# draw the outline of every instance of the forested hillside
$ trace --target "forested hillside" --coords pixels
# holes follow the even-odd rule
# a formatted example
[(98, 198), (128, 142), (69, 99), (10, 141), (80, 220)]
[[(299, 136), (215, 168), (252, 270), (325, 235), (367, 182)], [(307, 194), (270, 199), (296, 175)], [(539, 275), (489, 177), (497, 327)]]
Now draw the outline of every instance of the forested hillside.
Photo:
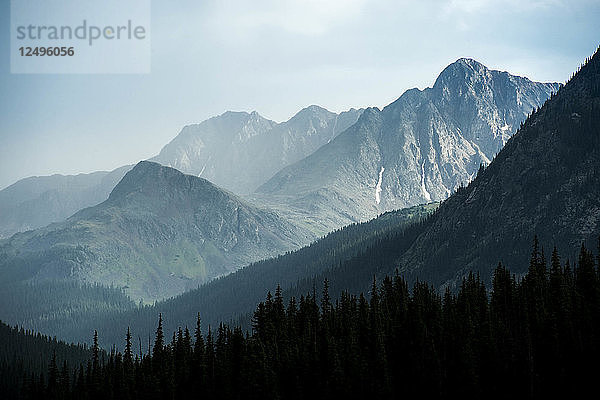
[(0, 285), (0, 303), (2, 307), (3, 319), (12, 325), (17, 324), (33, 330), (75, 342), (88, 342), (91, 338), (90, 333), (97, 325), (98, 321), (108, 315), (120, 314), (126, 311), (135, 309), (137, 305), (126, 295), (122, 289), (74, 282), (49, 281), (35, 285), (25, 282), (16, 282)]
[[(36, 393), (41, 398), (47, 389), (48, 378), (53, 378), (64, 387), (69, 387), (69, 382), (73, 382), (73, 375), (80, 365), (85, 365), (93, 353), (88, 348), (82, 345), (68, 344), (32, 331), (9, 326), (0, 321), (0, 398), (7, 399), (20, 398), (27, 392), (31, 394)], [(99, 356), (105, 358), (105, 352), (99, 351)]]
[[(437, 203), (387, 213), (372, 221), (360, 224), (354, 224), (334, 232), (309, 246), (282, 256), (252, 264), (234, 273), (214, 281), (176, 297), (156, 304), (122, 312), (106, 312), (93, 319), (74, 317), (71, 321), (63, 320), (65, 325), (62, 329), (58, 326), (56, 332), (64, 332), (69, 340), (82, 341), (90, 341), (90, 332), (96, 329), (104, 333), (100, 338), (101, 344), (108, 346), (121, 343), (121, 331), (129, 325), (143, 339), (154, 331), (157, 313), (165, 314), (165, 329), (172, 330), (181, 325), (194, 326), (197, 312), (201, 311), (206, 324), (216, 326), (223, 321), (239, 321), (248, 326), (247, 316), (264, 296), (265, 292), (279, 284), (284, 288), (293, 287), (309, 278), (317, 276), (339, 265), (346, 265), (347, 261), (370, 248), (377, 248), (385, 237), (394, 249), (402, 249), (395, 240), (401, 237), (414, 237), (413, 231), (422, 229), (424, 220), (436, 209)], [(369, 282), (371, 263), (365, 263), (365, 269), (349, 273), (346, 280), (339, 283), (343, 285), (355, 278), (359, 285), (362, 281)], [(145, 349), (146, 341), (142, 340)], [(361, 279), (355, 274), (360, 274)]]
[(555, 248), (549, 263), (535, 239), (526, 276), (519, 280), (500, 264), (494, 271), (492, 285), (487, 288), (478, 275), (470, 274), (463, 280), (456, 295), (448, 290), (442, 294), (425, 282), (417, 282), (411, 288), (399, 274), (373, 283), (369, 294), (357, 296), (344, 292), (337, 300), (330, 297), (326, 280), (321, 296), (309, 293), (285, 303), (279, 287), (256, 307), (252, 320), (252, 336), (239, 328), (223, 325), (203, 333), (199, 317), (194, 332), (180, 328), (170, 336), (164, 329), (160, 316), (151, 352), (138, 359), (128, 334), (124, 353), (111, 353), (106, 363), (90, 368), (71, 385), (61, 385), (57, 390), (49, 381), (44, 398), (161, 399), (195, 397), (215, 399), (265, 399), (396, 398), (401, 397), (438, 398), (537, 398), (560, 396), (578, 396), (595, 387), (595, 366), (600, 355), (600, 259), (582, 246), (576, 263), (562, 262)]

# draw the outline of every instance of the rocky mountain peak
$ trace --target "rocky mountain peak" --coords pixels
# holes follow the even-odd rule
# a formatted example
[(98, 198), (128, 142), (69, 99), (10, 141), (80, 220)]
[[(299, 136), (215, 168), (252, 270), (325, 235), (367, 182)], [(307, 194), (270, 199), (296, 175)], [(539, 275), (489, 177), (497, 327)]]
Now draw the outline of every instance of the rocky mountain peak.
[(475, 71), (488, 70), (488, 68), (483, 64), (474, 59), (470, 58), (462, 57), (464, 58), (460, 58), (450, 65), (453, 66), (464, 66), (465, 68), (469, 68)]
[(455, 83), (462, 83), (460, 84), (468, 83), (474, 80), (481, 79), (489, 76), (490, 71), (487, 67), (475, 60), (470, 58), (461, 58), (449, 65), (440, 73), (433, 86), (433, 89), (441, 89), (445, 87), (457, 85)]
[(364, 111), (358, 121), (365, 120), (379, 115), (381, 111), (378, 107), (369, 107), (364, 110)]
[(480, 74), (490, 70), (487, 66), (476, 60), (472, 58), (466, 57), (462, 57), (447, 66), (440, 74), (441, 77), (453, 71), (458, 71), (460, 70), (474, 74)]
[(427, 230), (417, 238), (407, 253), (397, 263), (408, 267), (405, 272), (414, 276), (431, 276), (436, 284), (458, 285), (468, 271), (479, 271), (486, 282), (491, 280), (492, 271), (499, 261), (517, 273), (523, 272), (531, 253), (530, 244), (536, 234), (540, 242), (555, 245), (562, 252), (570, 252), (584, 243), (589, 247), (596, 245), (600, 229), (600, 173), (600, 54), (596, 53), (575, 75), (572, 79), (525, 120), (522, 127), (506, 144), (487, 168), (483, 171), (466, 187), (459, 190), (441, 205)]
[(317, 105), (311, 105), (304, 108), (294, 115), (287, 123), (295, 122), (299, 122), (303, 120), (317, 118), (315, 119), (326, 120), (331, 118), (335, 118), (336, 114), (324, 108)]
[(137, 301), (141, 298), (152, 301), (172, 296), (255, 261), (282, 253), (313, 240), (311, 233), (269, 211), (254, 206), (202, 178), (184, 174), (172, 168), (143, 160), (124, 176), (106, 201), (78, 212), (65, 221), (14, 236), (15, 241), (0, 243), (0, 252), (7, 255), (0, 263), (0, 269), (10, 262), (9, 254), (40, 261), (28, 274), (30, 280), (63, 279), (99, 283), (106, 285), (126, 286), (128, 294)]
[(148, 181), (153, 181), (157, 184), (161, 184), (161, 181), (165, 180), (165, 174), (172, 174), (178, 171), (171, 168), (166, 168), (154, 162), (148, 161), (140, 161), (131, 169), (115, 187), (111, 193), (110, 197), (118, 196), (133, 191), (137, 188), (143, 186)]
[(265, 118), (255, 111), (250, 113), (229, 111), (198, 124), (186, 126), (177, 137), (163, 148), (159, 154), (150, 160), (178, 169), (183, 172), (207, 179), (219, 186), (239, 194), (246, 194), (251, 192), (282, 168), (307, 156), (356, 122), (362, 110), (351, 110), (337, 115), (315, 104), (302, 110), (289, 120), (279, 124)]
[(320, 209), (324, 215), (319, 218), (332, 220), (338, 216), (347, 223), (367, 219), (385, 211), (446, 199), (454, 190), (468, 182), (475, 176), (481, 164), (488, 164), (513, 134), (532, 109), (540, 106), (559, 85), (535, 82), (503, 72), (491, 70), (474, 60), (465, 58), (456, 61), (441, 72), (433, 88), (409, 90), (382, 110), (372, 107), (366, 109), (355, 124), (307, 158), (282, 170), (258, 189), (257, 193), (270, 199), (279, 198), (293, 207), (300, 204), (303, 208), (310, 198), (313, 209)]
[(154, 162), (148, 161), (140, 161), (132, 170), (128, 172), (112, 191), (109, 197), (109, 202), (116, 202), (139, 197), (143, 197), (145, 203), (149, 199), (152, 204), (171, 202), (178, 198), (181, 199), (191, 195), (197, 197), (200, 193), (203, 198), (220, 197), (223, 191), (205, 179), (184, 174), (174, 168), (166, 167)]

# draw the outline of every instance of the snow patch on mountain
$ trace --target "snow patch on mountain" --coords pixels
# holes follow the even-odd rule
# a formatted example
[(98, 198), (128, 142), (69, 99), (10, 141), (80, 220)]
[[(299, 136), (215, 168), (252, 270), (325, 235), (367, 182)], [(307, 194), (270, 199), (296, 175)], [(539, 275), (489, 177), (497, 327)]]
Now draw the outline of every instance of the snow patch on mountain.
[(336, 115), (334, 122), (332, 131), (332, 135), (331, 138), (326, 142), (328, 143), (335, 138), (336, 134), (336, 130), (338, 122), (339, 115)]
[(209, 156), (207, 160), (204, 164), (199, 174), (198, 173), (198, 177), (202, 177), (201, 176), (204, 172), (208, 163), (210, 160), (212, 156)]
[(431, 200), (431, 196), (429, 192), (427, 190), (425, 184), (425, 178), (424, 165), (425, 163), (424, 160), (421, 166), (421, 189), (424, 197), (429, 203)]
[(380, 171), (379, 173), (378, 182), (376, 186), (375, 195), (375, 199), (377, 204), (379, 204), (381, 199), (380, 200), (380, 195), (382, 190), (381, 188), (383, 172), (384, 172), (385, 168), (382, 166)]

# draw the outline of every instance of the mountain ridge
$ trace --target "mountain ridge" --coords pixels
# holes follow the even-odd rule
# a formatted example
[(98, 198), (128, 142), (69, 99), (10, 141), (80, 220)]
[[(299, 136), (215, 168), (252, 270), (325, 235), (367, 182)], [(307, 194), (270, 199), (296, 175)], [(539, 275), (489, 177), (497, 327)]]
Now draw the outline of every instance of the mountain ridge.
[[(518, 276), (524, 273), (531, 255), (531, 246), (537, 233), (542, 244), (554, 244), (565, 258), (576, 262), (582, 238), (588, 248), (594, 247), (600, 233), (600, 198), (594, 188), (600, 187), (600, 168), (584, 168), (600, 164), (600, 55), (594, 55), (594, 77), (587, 77), (593, 101), (583, 98), (587, 90), (578, 90), (571, 81), (527, 119), (517, 135), (510, 139), (505, 148), (495, 157), (487, 168), (480, 168), (475, 179), (466, 186), (461, 186), (432, 213), (416, 223), (400, 225), (375, 233), (372, 237), (349, 252), (340, 251), (329, 253), (338, 258), (304, 274), (304, 278), (297, 278), (295, 284), (280, 277), (284, 299), (322, 291), (324, 279), (328, 281), (330, 296), (336, 296), (345, 291), (356, 294), (369, 291), (374, 279), (397, 274), (405, 278), (409, 284), (425, 281), (441, 289), (458, 287), (469, 272), (479, 273), (483, 283), (491, 283), (491, 274), (500, 261)], [(523, 219), (521, 207), (511, 207), (508, 203), (502, 208), (485, 202), (502, 198), (486, 187), (496, 187), (503, 193), (505, 186), (495, 177), (498, 172), (504, 172), (503, 179), (526, 180), (543, 188), (550, 182), (546, 190), (553, 191), (551, 176), (568, 176), (566, 187), (559, 178), (556, 185), (562, 188), (558, 193), (569, 193), (575, 184), (580, 188), (572, 197), (585, 200), (573, 213), (567, 207), (559, 208), (545, 207), (546, 196), (536, 192), (528, 197), (528, 212), (535, 220), (547, 222), (543, 231), (524, 229), (518, 236), (508, 231), (504, 241), (494, 242), (503, 231), (502, 220), (520, 230), (531, 222), (529, 218)], [(215, 309), (220, 303), (219, 296), (230, 292), (238, 276), (233, 275), (207, 285), (145, 311), (147, 320), (158, 312), (168, 315), (175, 314), (174, 320), (166, 322), (173, 330), (183, 320), (192, 322), (196, 311), (208, 316), (209, 324), (214, 322)], [(540, 148), (534, 153), (525, 152), (529, 163), (529, 168), (522, 168), (522, 164), (509, 165), (524, 152), (524, 140), (535, 139), (530, 146), (535, 148), (536, 141), (546, 142), (542, 121), (545, 117), (549, 120), (562, 120), (563, 124), (549, 134), (551, 146), (556, 146), (560, 137), (566, 157), (561, 159), (566, 168), (558, 170), (555, 164), (539, 163), (540, 155), (552, 155), (548, 148)], [(227, 308), (223, 320), (242, 321), (243, 326), (250, 327), (250, 315), (243, 316), (244, 307), (225, 297), (227, 303), (235, 303)], [(281, 260), (272, 260), (242, 269), (237, 275), (259, 273), (270, 264), (276, 265)], [(551, 227), (555, 225), (564, 227), (571, 224), (580, 229), (580, 236), (572, 239)], [(365, 227), (374, 226), (400, 212), (392, 212), (365, 224)], [(569, 106), (570, 100), (565, 100), (565, 94), (573, 93), (581, 102)], [(489, 257), (475, 257), (490, 248), (490, 242), (495, 250), (489, 253)], [(500, 203), (512, 200), (514, 193), (507, 192)], [(308, 251), (309, 247), (292, 253), (291, 258)], [(549, 118), (549, 114), (559, 111), (562, 117)], [(578, 129), (585, 135), (572, 135), (572, 128)], [(580, 171), (587, 171), (587, 181), (581, 179)], [(152, 325), (148, 322), (138, 325), (150, 330)], [(516, 210), (507, 218), (503, 212), (507, 210)], [(575, 175), (569, 175), (573, 165), (577, 166)], [(560, 196), (550, 204), (562, 204)], [(486, 214), (496, 213), (487, 223)], [(313, 246), (321, 246), (326, 240), (316, 242)], [(579, 215), (589, 205), (590, 212)], [(549, 259), (550, 249), (546, 249), (546, 258)], [(312, 265), (310, 259), (302, 264)], [(579, 129), (584, 125), (593, 129)], [(243, 288), (248, 291), (252, 286), (248, 285)], [(589, 221), (585, 225), (578, 221)]]
[[(487, 280), (490, 275), (490, 270), (499, 260), (508, 265), (525, 265), (528, 255), (528, 244), (536, 234), (542, 243), (553, 243), (564, 248), (575, 249), (584, 241), (591, 248), (600, 234), (600, 196), (592, 188), (600, 187), (600, 122), (600, 55), (597, 51), (566, 85), (530, 115), (517, 134), (512, 137), (490, 165), (469, 185), (441, 205), (429, 230), (418, 237), (415, 243), (399, 261), (403, 271), (410, 274), (426, 274), (440, 283), (446, 282), (455, 285), (466, 270), (479, 270)], [(442, 261), (455, 275), (450, 275), (434, 265)], [(448, 249), (452, 249), (462, 257), (452, 257)], [(513, 249), (501, 253), (498, 249)], [(572, 262), (577, 259), (571, 253)]]
[(15, 233), (42, 227), (54, 222), (62, 221), (83, 208), (95, 205), (107, 199), (112, 189), (133, 165), (127, 165), (111, 171), (99, 171), (87, 174), (67, 175), (56, 174), (48, 176), (39, 176), (24, 178), (5, 188), (0, 191), (0, 239), (9, 237)]
[(5, 277), (20, 276), (19, 265), (31, 264), (31, 269), (19, 281), (43, 282), (50, 280), (73, 280), (83, 283), (98, 283), (126, 288), (126, 292), (135, 300), (152, 301), (172, 296), (254, 261), (288, 251), (312, 240), (312, 235), (273, 213), (255, 207), (201, 178), (183, 174), (177, 170), (144, 160), (128, 172), (103, 203), (80, 211), (62, 223), (58, 223), (33, 231), (18, 234), (0, 243), (0, 252), (4, 255), (1, 269)]
[(355, 121), (363, 110), (352, 109), (336, 114), (314, 104), (299, 111), (287, 121), (276, 123), (261, 116), (256, 112), (227, 112), (197, 124), (188, 125), (182, 129), (179, 135), (161, 149), (160, 153), (149, 160), (179, 169), (183, 172), (204, 177), (221, 187), (239, 194), (248, 194), (281, 168), (309, 155)]
[(355, 124), (306, 158), (281, 170), (271, 179), (259, 187), (253, 196), (259, 200), (275, 203), (277, 199), (291, 209), (306, 209), (308, 203), (313, 202), (311, 207), (323, 210), (318, 218), (335, 220), (342, 224), (369, 219), (385, 211), (446, 199), (458, 186), (469, 182), (482, 164), (488, 164), (510, 135), (534, 107), (538, 107), (559, 85), (538, 83), (503, 72), (491, 70), (474, 61), (478, 67), (474, 69), (459, 60), (445, 68), (432, 88), (407, 90), (399, 98), (382, 109), (371, 107), (365, 110)]

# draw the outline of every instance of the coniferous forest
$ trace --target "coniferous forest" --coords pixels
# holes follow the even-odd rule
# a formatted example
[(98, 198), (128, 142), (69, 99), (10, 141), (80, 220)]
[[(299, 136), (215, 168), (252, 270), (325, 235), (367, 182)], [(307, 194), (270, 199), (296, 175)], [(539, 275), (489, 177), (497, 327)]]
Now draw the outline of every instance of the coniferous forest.
[(225, 325), (203, 331), (199, 313), (196, 327), (183, 327), (172, 333), (164, 332), (160, 315), (151, 352), (142, 355), (128, 330), (124, 335), (125, 349), (122, 353), (115, 350), (104, 356), (98, 347), (96, 332), (89, 362), (79, 365), (64, 365), (61, 372), (54, 356), (50, 360), (46, 374), (25, 379), (22, 383), (21, 398), (72, 399), (160, 399), (193, 398), (219, 399), (394, 398), (418, 396), (422, 398), (540, 398), (549, 396), (582, 394), (594, 384), (600, 352), (600, 259), (582, 245), (577, 262), (562, 261), (555, 248), (549, 258), (535, 239), (527, 273), (517, 277), (500, 263), (495, 270), (490, 288), (476, 274), (468, 274), (455, 294), (449, 290), (441, 293), (425, 282), (417, 282), (410, 288), (399, 274), (373, 282), (370, 292), (357, 296), (345, 293), (335, 300), (330, 297), (326, 280), (321, 293), (312, 292), (285, 302), (279, 287), (256, 307), (252, 319), (252, 332)]

